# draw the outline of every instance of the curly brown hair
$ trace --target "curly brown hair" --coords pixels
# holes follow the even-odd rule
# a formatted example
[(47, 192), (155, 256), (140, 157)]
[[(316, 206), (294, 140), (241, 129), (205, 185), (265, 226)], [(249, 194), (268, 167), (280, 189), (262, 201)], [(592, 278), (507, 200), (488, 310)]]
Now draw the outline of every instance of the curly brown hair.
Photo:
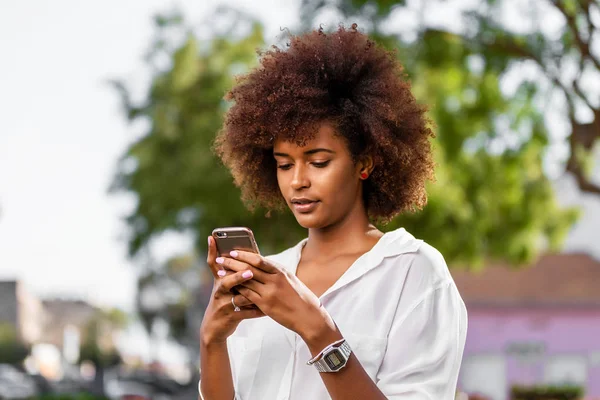
[(434, 166), (429, 138), (434, 136), (425, 114), (426, 108), (416, 103), (395, 52), (390, 52), (375, 44), (353, 24), (350, 30), (340, 26), (336, 32), (326, 33), (321, 28), (299, 36), (292, 36), (285, 50), (274, 45), (270, 50), (259, 52), (260, 66), (245, 75), (237, 78), (237, 84), (224, 98), (235, 102), (225, 115), (224, 124), (215, 141), (215, 151), (232, 173), (235, 183), (242, 190), (242, 198), (250, 209), (260, 205), (270, 210), (285, 208), (285, 202), (278, 187), (273, 149), (274, 140), (280, 139), (303, 145), (315, 136), (319, 123), (332, 122), (339, 135), (344, 138), (355, 162), (365, 155), (373, 157), (375, 168), (365, 183), (363, 194), (368, 215), (373, 220), (384, 222), (407, 210), (416, 211), (427, 203), (425, 181), (434, 179)]

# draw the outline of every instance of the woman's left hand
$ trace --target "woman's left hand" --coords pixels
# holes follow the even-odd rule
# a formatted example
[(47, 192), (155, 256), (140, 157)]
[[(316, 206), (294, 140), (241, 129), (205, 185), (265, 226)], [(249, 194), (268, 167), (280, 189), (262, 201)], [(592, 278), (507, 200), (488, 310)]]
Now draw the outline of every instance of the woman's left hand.
[(281, 325), (297, 333), (304, 338), (317, 334), (322, 329), (332, 324), (331, 318), (321, 305), (319, 298), (295, 276), (276, 263), (254, 253), (242, 251), (231, 251), (230, 258), (220, 257), (215, 261), (229, 269), (235, 271), (252, 270), (253, 278), (236, 287), (241, 294), (251, 301), (266, 315), (270, 317)]

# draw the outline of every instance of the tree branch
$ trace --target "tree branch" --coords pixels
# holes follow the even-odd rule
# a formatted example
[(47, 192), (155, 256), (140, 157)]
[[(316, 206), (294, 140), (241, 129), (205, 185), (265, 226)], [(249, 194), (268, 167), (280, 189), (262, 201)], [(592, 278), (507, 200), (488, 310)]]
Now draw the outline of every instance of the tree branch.
[[(571, 133), (569, 137), (569, 145), (571, 153), (566, 166), (566, 172), (571, 173), (574, 177), (581, 191), (589, 193), (600, 194), (600, 186), (592, 182), (587, 178), (582, 165), (578, 157), (577, 149), (582, 146), (589, 151), (588, 142), (592, 143), (600, 137), (600, 107), (595, 107), (583, 92), (580, 85), (580, 79), (583, 71), (582, 67), (570, 86), (563, 83), (560, 78), (560, 64), (552, 66), (556, 71), (551, 70), (543, 56), (527, 46), (519, 43), (509, 37), (496, 37), (494, 41), (486, 42), (473, 38), (462, 36), (462, 40), (468, 45), (485, 56), (486, 49), (504, 54), (510, 57), (518, 58), (535, 62), (555, 87), (563, 92), (567, 104), (568, 114), (571, 124)], [(593, 124), (578, 124), (575, 118), (575, 100), (578, 96), (594, 113), (595, 117)], [(583, 65), (583, 53), (581, 65)]]
[[(569, 112), (569, 117), (572, 129), (569, 139), (570, 155), (565, 170), (573, 175), (581, 191), (587, 193), (600, 194), (600, 186), (590, 181), (583, 170), (581, 163), (577, 156), (577, 146), (582, 145), (588, 150), (590, 150), (594, 141), (600, 137), (600, 111), (594, 109), (594, 122), (589, 126), (590, 130), (586, 132), (581, 132), (584, 126), (576, 122), (574, 110), (570, 103)], [(591, 137), (585, 137), (584, 134), (591, 135)]]
[[(569, 106), (574, 107), (572, 103), (572, 96), (578, 96), (593, 112), (599, 109), (595, 107), (582, 90), (579, 81), (583, 71), (583, 67), (581, 67), (579, 72), (573, 81), (571, 88), (567, 88), (561, 81), (558, 73), (552, 71), (548, 68), (547, 64), (543, 59), (530, 49), (525, 46), (520, 45), (510, 40), (497, 40), (492, 43), (484, 43), (476, 42), (475, 44), (479, 46), (483, 46), (497, 50), (518, 57), (534, 61), (551, 81), (564, 92), (566, 98)], [(470, 39), (464, 38), (465, 42)], [(556, 68), (560, 71), (560, 66)]]
[[(578, 47), (583, 58), (586, 58), (592, 61), (596, 67), (600, 70), (600, 60), (591, 53), (590, 48), (590, 44), (582, 39), (578, 28), (575, 17), (569, 14), (569, 13), (561, 2), (557, 0), (552, 0), (552, 4), (561, 12), (566, 19), (568, 27), (574, 36)], [(592, 36), (590, 31), (590, 40)]]
[(567, 162), (566, 171), (571, 173), (574, 177), (581, 191), (587, 193), (600, 194), (600, 186), (595, 184), (588, 179), (585, 175), (579, 162), (576, 158), (575, 152), (575, 148), (571, 146), (571, 154)]
[(566, 172), (573, 174), (578, 186), (582, 192), (600, 194), (600, 186), (593, 183), (586, 176), (580, 161), (577, 157), (576, 149), (584, 138), (575, 133), (580, 127), (575, 118), (575, 108), (574, 97), (580, 97), (585, 103), (595, 114), (595, 122), (591, 128), (595, 137), (600, 138), (600, 112), (598, 107), (594, 107), (582, 91), (579, 82), (581, 71), (573, 81), (572, 88), (567, 87), (560, 79), (558, 75), (549, 70), (542, 58), (526, 47), (509, 40), (497, 41), (490, 44), (476, 43), (479, 45), (487, 46), (517, 57), (534, 61), (555, 86), (563, 92), (567, 105), (569, 117), (571, 124), (571, 133), (569, 137), (569, 145), (571, 153), (566, 166)]
[[(581, 0), (582, 2), (585, 17), (587, 22), (590, 35), (590, 40), (595, 30), (599, 28), (595, 26), (591, 17), (591, 10), (594, 5), (594, 0)], [(597, 8), (598, 6), (600, 12), (600, 4), (596, 4)]]
[(596, 111), (599, 109), (596, 107), (594, 107), (587, 97), (583, 92), (581, 89), (579, 82), (579, 78), (575, 78), (573, 82), (573, 89), (574, 91), (584, 102), (592, 111)]

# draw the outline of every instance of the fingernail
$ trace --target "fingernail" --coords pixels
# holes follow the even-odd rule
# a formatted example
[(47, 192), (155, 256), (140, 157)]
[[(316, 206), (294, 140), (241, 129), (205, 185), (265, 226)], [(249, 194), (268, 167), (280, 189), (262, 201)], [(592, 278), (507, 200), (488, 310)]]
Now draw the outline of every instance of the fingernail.
[(218, 276), (222, 277), (226, 275), (226, 271), (224, 270), (219, 270), (217, 273)]
[(224, 258), (222, 257), (217, 257), (215, 261), (217, 262), (215, 263), (222, 264), (224, 263)]
[(243, 278), (251, 278), (253, 275), (251, 271), (245, 271), (242, 275)]
[(230, 253), (231, 257), (236, 257), (238, 256), (238, 252), (234, 250), (235, 251), (231, 251)]
[(209, 235), (208, 240), (208, 244), (210, 247), (211, 242), (211, 238)]

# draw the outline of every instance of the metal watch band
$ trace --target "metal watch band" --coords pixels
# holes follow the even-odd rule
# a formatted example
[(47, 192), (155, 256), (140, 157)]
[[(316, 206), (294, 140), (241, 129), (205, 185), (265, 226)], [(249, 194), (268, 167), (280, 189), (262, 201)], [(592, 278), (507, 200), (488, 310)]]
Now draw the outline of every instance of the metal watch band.
[(346, 341), (345, 340), (344, 338), (341, 339), (332, 343), (328, 345), (320, 352), (314, 357), (307, 362), (307, 365), (311, 365), (313, 364), (322, 357), (325, 352), (332, 348), (337, 347)]
[[(314, 358), (306, 363), (309, 365), (314, 365), (316, 369), (320, 372), (336, 372), (343, 368), (347, 362), (352, 351), (350, 346), (345, 339), (343, 339), (329, 345)], [(339, 350), (339, 351), (343, 357), (343, 365), (338, 369), (334, 370), (330, 368), (325, 359), (330, 351), (334, 349)], [(320, 357), (317, 361), (313, 361), (316, 359)], [(339, 345), (340, 341), (343, 344)]]

